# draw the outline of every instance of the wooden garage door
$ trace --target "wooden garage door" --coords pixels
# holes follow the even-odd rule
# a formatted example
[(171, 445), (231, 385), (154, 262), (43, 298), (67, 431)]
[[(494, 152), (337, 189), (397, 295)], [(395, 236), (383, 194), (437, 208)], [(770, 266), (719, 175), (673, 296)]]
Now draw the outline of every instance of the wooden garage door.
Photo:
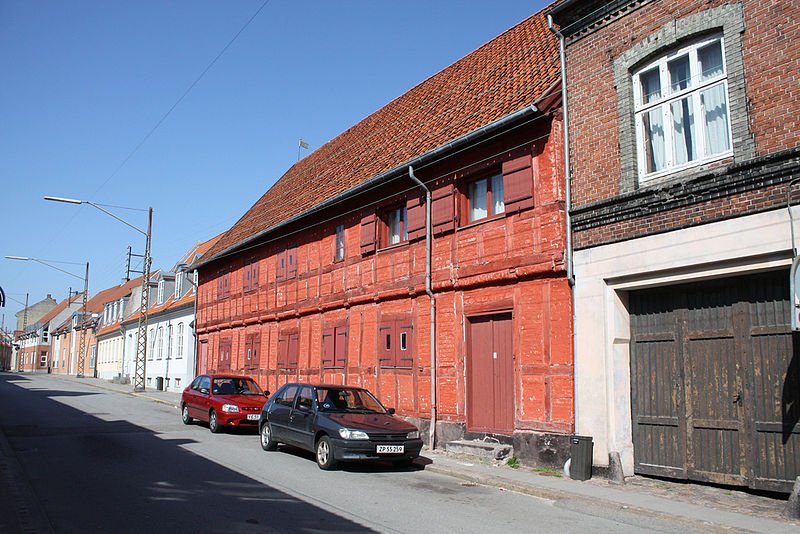
[(631, 384), (635, 470), (640, 473), (787, 491), (800, 471), (800, 451), (798, 441), (800, 410), (796, 342), (790, 330), (788, 271), (770, 273), (634, 292), (630, 296), (631, 324)]

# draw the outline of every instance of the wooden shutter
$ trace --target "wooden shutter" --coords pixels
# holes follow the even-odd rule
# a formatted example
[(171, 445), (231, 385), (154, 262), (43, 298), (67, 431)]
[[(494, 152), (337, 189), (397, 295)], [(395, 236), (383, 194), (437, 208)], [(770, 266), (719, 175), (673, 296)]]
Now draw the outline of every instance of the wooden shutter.
[(334, 365), (335, 351), (335, 329), (330, 328), (323, 330), (322, 339), (322, 364), (324, 368), (331, 367)]
[(287, 268), (286, 273), (286, 278), (294, 278), (297, 274), (297, 249), (296, 245), (290, 245), (287, 250), (286, 255), (287, 260), (286, 261)]
[(506, 213), (512, 213), (519, 210), (531, 208), (534, 204), (533, 193), (533, 180), (532, 155), (526, 155), (503, 163), (504, 196), (505, 208)]
[(287, 368), (288, 356), (288, 335), (279, 335), (278, 339), (277, 358), (277, 369)]
[(395, 365), (395, 346), (394, 323), (393, 321), (388, 321), (381, 324), (379, 328), (378, 351), (378, 355), (379, 365), (383, 367), (391, 367)]
[(408, 239), (411, 241), (425, 236), (425, 206), (424, 197), (417, 196), (409, 199), (406, 204), (408, 221), (407, 222), (407, 227)]
[(454, 189), (453, 184), (449, 184), (437, 189), (432, 192), (431, 220), (433, 234), (436, 235), (455, 229), (455, 218), (453, 193)]
[(276, 256), (276, 281), (281, 281), (285, 279), (287, 271), (286, 256), (286, 251), (282, 249)]
[(335, 330), (335, 336), (334, 365), (337, 367), (345, 367), (347, 354), (347, 328), (343, 327), (337, 327)]
[(297, 369), (298, 365), (299, 345), (299, 335), (295, 333), (288, 336), (287, 359), (287, 367), (291, 369)]
[(372, 213), (362, 218), (361, 223), (361, 229), (360, 238), (361, 244), (361, 254), (368, 254), (376, 251), (376, 243), (377, 231), (376, 233), (377, 219), (375, 213)]
[(410, 320), (402, 320), (396, 322), (396, 367), (413, 367), (413, 327)]

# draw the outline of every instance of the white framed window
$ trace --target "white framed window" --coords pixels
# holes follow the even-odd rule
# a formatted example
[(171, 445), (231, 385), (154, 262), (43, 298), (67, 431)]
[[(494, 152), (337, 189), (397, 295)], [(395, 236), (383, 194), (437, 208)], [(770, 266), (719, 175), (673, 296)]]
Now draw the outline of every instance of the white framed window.
[(183, 357), (184, 343), (184, 325), (182, 322), (177, 324), (177, 340), (176, 355), (176, 359), (179, 359)]
[(176, 274), (175, 283), (175, 287), (174, 298), (177, 299), (181, 297), (183, 292), (184, 279), (187, 273), (180, 271)]
[(148, 333), (150, 342), (150, 349), (147, 356), (147, 360), (153, 360), (156, 342), (155, 333), (155, 329), (151, 328)]
[(157, 301), (158, 305), (163, 304), (164, 300), (165, 285), (165, 281), (164, 280), (160, 280), (158, 284), (157, 293)]
[(702, 163), (726, 157), (732, 154), (732, 143), (729, 111), (727, 69), (722, 35), (714, 35), (673, 50), (635, 72), (633, 76), (637, 149), (639, 178), (643, 181)]
[(163, 326), (158, 326), (157, 354), (156, 358), (160, 360), (163, 356), (163, 346), (164, 348), (163, 341), (164, 343), (163, 334)]

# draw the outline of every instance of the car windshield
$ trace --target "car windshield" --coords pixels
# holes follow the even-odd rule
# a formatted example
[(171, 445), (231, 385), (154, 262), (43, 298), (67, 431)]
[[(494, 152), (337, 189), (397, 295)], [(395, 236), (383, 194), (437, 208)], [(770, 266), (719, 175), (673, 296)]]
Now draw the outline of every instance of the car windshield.
[(263, 395), (262, 391), (258, 385), (252, 379), (238, 378), (227, 378), (214, 378), (212, 385), (212, 394), (219, 395)]
[(317, 388), (317, 398), (319, 410), (330, 412), (365, 413), (386, 413), (385, 409), (376, 398), (371, 395), (368, 391), (359, 389)]

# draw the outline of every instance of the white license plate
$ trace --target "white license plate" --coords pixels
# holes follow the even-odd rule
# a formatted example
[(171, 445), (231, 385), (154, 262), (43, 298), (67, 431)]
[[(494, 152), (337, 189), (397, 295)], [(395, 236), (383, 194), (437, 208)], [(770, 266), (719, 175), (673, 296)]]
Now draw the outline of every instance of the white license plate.
[(377, 445), (377, 453), (382, 454), (382, 453), (389, 454), (400, 454), (404, 453), (404, 445)]
[(247, 420), (259, 420), (260, 416), (260, 414), (247, 414)]

